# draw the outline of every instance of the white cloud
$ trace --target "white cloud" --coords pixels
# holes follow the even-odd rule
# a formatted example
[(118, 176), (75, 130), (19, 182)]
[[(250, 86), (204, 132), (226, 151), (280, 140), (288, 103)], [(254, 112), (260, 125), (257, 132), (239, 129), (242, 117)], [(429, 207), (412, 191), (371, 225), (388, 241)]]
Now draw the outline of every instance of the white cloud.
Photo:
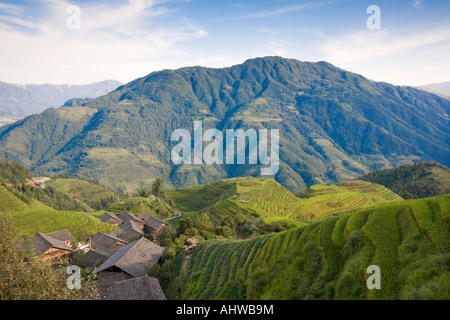
[(418, 48), (446, 42), (450, 41), (450, 24), (425, 31), (396, 34), (391, 33), (388, 29), (376, 30), (364, 30), (351, 33), (339, 38), (328, 38), (321, 46), (321, 51), (332, 60), (339, 63), (351, 61), (358, 61), (362, 60), (367, 61), (374, 58), (396, 54), (403, 52), (407, 53)]
[(355, 71), (375, 80), (391, 82), (395, 84), (418, 84), (427, 83), (426, 78), (435, 79), (439, 76), (443, 82), (450, 72), (450, 55), (449, 51), (450, 43), (450, 25), (441, 25), (441, 26), (422, 31), (406, 29), (401, 32), (394, 33), (387, 29), (375, 30), (363, 30), (347, 34), (338, 38), (324, 37), (324, 41), (318, 46), (324, 60), (329, 61), (337, 66)]
[(66, 12), (67, 8), (71, 3), (61, 0), (42, 1), (48, 15), (39, 19), (28, 19), (11, 16), (0, 17), (0, 41), (5, 44), (0, 51), (0, 72), (3, 81), (18, 83), (84, 83), (106, 79), (115, 79), (125, 82), (159, 69), (162, 64), (167, 64), (171, 59), (183, 57), (186, 53), (181, 42), (207, 36), (207, 32), (186, 20), (167, 26), (160, 26), (157, 21), (171, 12), (159, 2), (142, 0), (131, 0), (120, 6), (113, 4), (104, 5), (86, 4), (80, 5), (81, 13), (81, 30), (69, 30), (66, 26), (66, 21), (69, 16)]
[(420, 9), (422, 5), (422, 0), (414, 0), (410, 3), (409, 4), (409, 5), (417, 9)]

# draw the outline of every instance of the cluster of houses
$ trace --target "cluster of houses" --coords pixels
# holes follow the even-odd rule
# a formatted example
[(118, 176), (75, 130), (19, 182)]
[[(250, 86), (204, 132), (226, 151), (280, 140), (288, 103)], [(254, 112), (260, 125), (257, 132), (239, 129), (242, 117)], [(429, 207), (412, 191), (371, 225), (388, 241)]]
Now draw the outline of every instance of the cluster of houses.
[[(96, 284), (101, 299), (106, 300), (162, 300), (166, 299), (157, 279), (147, 276), (148, 270), (157, 262), (165, 252), (165, 248), (160, 246), (142, 236), (148, 234), (156, 235), (168, 224), (158, 219), (149, 212), (145, 212), (137, 215), (125, 212), (119, 216), (106, 212), (98, 217), (102, 222), (120, 227), (109, 234), (99, 232), (89, 238), (87, 243), (78, 243), (76, 247), (84, 253), (82, 257), (82, 267), (96, 267)], [(36, 233), (33, 238), (36, 253), (46, 262), (56, 265), (67, 260), (73, 251), (74, 239), (68, 229), (47, 234)]]

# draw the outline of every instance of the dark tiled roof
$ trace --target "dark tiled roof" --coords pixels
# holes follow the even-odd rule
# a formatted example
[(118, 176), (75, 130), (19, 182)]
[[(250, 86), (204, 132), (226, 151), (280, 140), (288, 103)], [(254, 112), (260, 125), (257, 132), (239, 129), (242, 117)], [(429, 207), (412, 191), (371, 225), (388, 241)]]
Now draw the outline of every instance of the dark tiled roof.
[(47, 235), (40, 233), (36, 233), (33, 237), (32, 241), (34, 246), (35, 252), (39, 255), (43, 253), (52, 248), (55, 248), (68, 251), (72, 251), (73, 250), (62, 241), (53, 238)]
[(98, 220), (99, 218), (102, 222), (110, 224), (121, 224), (123, 221), (117, 216), (107, 212), (104, 212), (102, 215), (98, 216)]
[(74, 238), (73, 236), (68, 229), (63, 229), (65, 230), (58, 231), (51, 233), (45, 234), (48, 236), (49, 236), (54, 239), (62, 241), (66, 241), (71, 240)]
[(98, 250), (111, 254), (117, 250), (121, 245), (118, 242), (122, 244), (122, 245), (126, 243), (126, 240), (121, 239), (112, 235), (105, 234), (105, 233), (98, 232), (90, 238), (90, 248), (96, 250)]
[(139, 223), (143, 224), (144, 222), (134, 214), (130, 213), (126, 211), (120, 215), (120, 219), (124, 222), (126, 222), (128, 220), (134, 221)]
[(94, 267), (97, 262), (100, 261), (104, 262), (108, 258), (109, 254), (105, 252), (94, 250), (89, 250), (88, 252), (83, 255), (82, 260), (83, 263), (83, 267)]
[(149, 276), (143, 276), (141, 277), (109, 283), (97, 286), (99, 294), (101, 300), (166, 300), (164, 293), (157, 279)]
[(153, 213), (149, 212), (151, 211), (147, 211), (142, 213), (137, 214), (137, 217), (141, 219), (141, 220), (145, 220), (149, 218), (149, 217), (153, 217), (154, 216)]
[(128, 220), (121, 225), (120, 224), (120, 229), (126, 231), (132, 230), (140, 234), (144, 234), (143, 233), (141, 226), (136, 222), (131, 220)]
[(116, 230), (110, 233), (112, 235), (128, 241), (136, 237), (143, 235), (143, 232), (141, 227), (137, 222), (129, 220), (126, 221), (126, 222), (121, 225), (119, 230)]
[(163, 221), (156, 218), (152, 216), (151, 216), (146, 220), (144, 221), (145, 225), (149, 227), (153, 230), (155, 231), (158, 230), (163, 227), (169, 225)]
[(160, 259), (166, 249), (159, 246), (144, 237), (138, 240), (123, 246), (116, 251), (113, 255), (100, 266), (96, 271), (99, 272), (115, 267), (129, 274), (134, 277), (139, 277), (146, 274), (146, 267), (150, 267)]

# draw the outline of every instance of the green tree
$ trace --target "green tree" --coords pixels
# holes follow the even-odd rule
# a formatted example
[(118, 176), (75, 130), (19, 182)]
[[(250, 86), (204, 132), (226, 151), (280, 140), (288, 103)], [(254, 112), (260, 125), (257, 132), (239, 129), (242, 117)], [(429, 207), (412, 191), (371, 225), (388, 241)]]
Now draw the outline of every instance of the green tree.
[(194, 227), (194, 224), (191, 218), (190, 217), (186, 217), (188, 218), (182, 219), (180, 220), (179, 227), (179, 234), (185, 234), (186, 230), (187, 230)]
[(158, 234), (157, 239), (159, 243), (163, 246), (168, 246), (175, 238), (177, 234), (175, 229), (170, 225), (166, 227)]
[(165, 195), (164, 192), (163, 187), (162, 187), (164, 183), (163, 179), (159, 178), (156, 178), (154, 182), (152, 183), (151, 194), (152, 194), (157, 197), (164, 199), (165, 199)]

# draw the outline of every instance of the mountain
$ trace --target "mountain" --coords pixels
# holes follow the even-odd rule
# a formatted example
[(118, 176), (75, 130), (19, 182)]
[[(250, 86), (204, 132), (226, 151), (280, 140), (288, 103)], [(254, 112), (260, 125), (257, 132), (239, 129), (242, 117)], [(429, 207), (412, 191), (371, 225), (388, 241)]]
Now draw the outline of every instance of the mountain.
[(420, 89), (442, 96), (446, 98), (450, 98), (450, 80), (446, 82), (429, 84), (418, 87)]
[[(449, 281), (450, 237), (449, 219), (450, 195), (424, 199), (384, 203), (371, 208), (367, 208), (329, 218), (313, 224), (279, 233), (261, 236), (246, 241), (212, 240), (199, 243), (193, 253), (182, 250), (170, 258), (168, 254), (163, 258), (164, 262), (160, 270), (153, 270), (169, 299), (192, 299), (305, 300), (361, 300), (392, 300), (407, 299), (446, 300), (450, 299)], [(374, 271), (368, 268), (373, 265), (378, 266), (380, 274), (380, 289), (369, 289), (367, 285)]]
[(429, 162), (419, 162), (421, 163), (407, 164), (394, 168), (389, 168), (372, 171), (359, 178), (366, 181), (383, 185), (396, 193), (405, 199), (415, 199), (450, 193), (450, 169), (437, 163)]
[(193, 67), (155, 72), (119, 87), (115, 91), (78, 106), (51, 109), (0, 128), (0, 158), (6, 158), (20, 162), (37, 174), (47, 175), (62, 173), (99, 181), (102, 185), (135, 193), (139, 185), (149, 186), (156, 177), (162, 177), (168, 187), (184, 187), (215, 182), (225, 178), (248, 176), (259, 176), (262, 165), (201, 164), (193, 165), (174, 165), (171, 160), (171, 150), (177, 143), (170, 140), (175, 129), (186, 129), (192, 134), (195, 121), (202, 121), (204, 129), (216, 128), (223, 132), (227, 129), (278, 129), (280, 142), (280, 167), (274, 178), (291, 191), (296, 192), (314, 184), (330, 184), (357, 177), (374, 169), (422, 160), (434, 160), (450, 166), (450, 100), (410, 87), (399, 87), (384, 83), (370, 81), (364, 77), (338, 68), (326, 62), (305, 62), (277, 57), (266, 57), (248, 60), (242, 64), (220, 69)]
[(19, 85), (2, 82), (0, 80), (0, 125), (12, 122), (32, 114), (38, 113), (48, 108), (54, 108), (59, 107), (72, 98), (95, 98), (108, 93), (117, 88), (121, 83), (114, 80), (107, 80), (84, 85), (56, 85), (52, 84), (32, 85)]

